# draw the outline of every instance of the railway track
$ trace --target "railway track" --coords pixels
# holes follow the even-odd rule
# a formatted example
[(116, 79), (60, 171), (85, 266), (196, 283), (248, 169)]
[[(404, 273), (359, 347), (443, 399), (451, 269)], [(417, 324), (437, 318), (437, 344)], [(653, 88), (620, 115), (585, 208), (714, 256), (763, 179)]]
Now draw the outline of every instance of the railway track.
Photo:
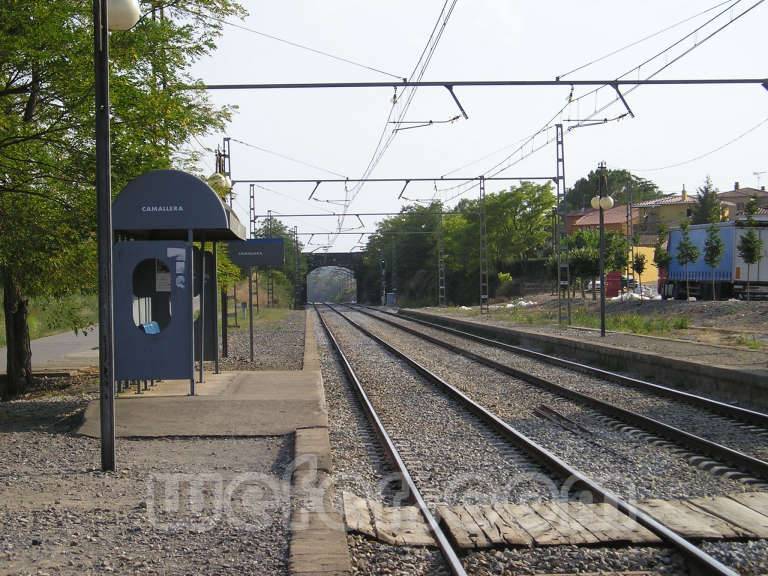
[[(651, 383), (539, 353), (424, 321), (355, 306), (356, 311), (478, 363), (547, 391), (590, 407), (605, 415), (676, 445), (687, 451), (686, 455), (691, 463), (704, 469), (710, 469), (759, 488), (768, 487), (768, 463), (758, 456), (768, 453), (768, 415), (667, 388)], [(515, 367), (511, 355), (518, 354), (532, 357), (534, 362), (551, 364), (579, 374), (588, 374), (594, 378), (587, 383), (579, 383), (566, 375), (567, 385), (536, 374), (536, 369)], [(658, 417), (653, 418), (627, 408), (633, 404), (633, 398), (646, 411), (648, 397), (657, 399), (650, 408)], [(710, 436), (710, 438), (668, 423), (679, 420)], [(611, 389), (607, 395), (617, 399), (624, 406), (598, 398), (600, 389)], [(739, 445), (735, 448), (724, 444), (735, 440)], [(672, 409), (663, 404), (675, 405)]]
[[(403, 458), (384, 423), (387, 418), (379, 416), (367, 388), (376, 387), (377, 371), (393, 370), (393, 366), (369, 357), (366, 362), (378, 362), (376, 370), (369, 371), (364, 379), (357, 376), (353, 364), (360, 361), (360, 353), (371, 354), (370, 348), (352, 350), (355, 355), (351, 361), (341, 349), (346, 346), (357, 346), (349, 335), (338, 338), (329, 324), (345, 322), (365, 337), (408, 366), (431, 384), (427, 403), (433, 407), (436, 403), (435, 391), (445, 399), (450, 399), (454, 406), (461, 406), (461, 410), (472, 414), (473, 421), (486, 430), (485, 436), (490, 446), (497, 446), (497, 438), (503, 438), (517, 454), (523, 452), (525, 457), (515, 456), (516, 466), (525, 461), (529, 467), (532, 461), (547, 469), (550, 474), (560, 479), (569, 478), (570, 488), (567, 496), (574, 497), (586, 491), (595, 502), (604, 502), (634, 519), (662, 539), (667, 545), (676, 550), (697, 567), (696, 574), (737, 574), (643, 511), (606, 489), (515, 429), (502, 419), (482, 406), (404, 353), (336, 310), (335, 320), (326, 321), (326, 312), (317, 311), (322, 324), (339, 357), (349, 378), (353, 381), (370, 420), (375, 426), (379, 437), (403, 478), (435, 537), (453, 574), (465, 574), (460, 559), (432, 513), (437, 503), (419, 494), (419, 483), (407, 468), (423, 462), (423, 455)], [(418, 412), (409, 404), (408, 409), (412, 420), (418, 419)], [(427, 395), (426, 387), (422, 383), (422, 394)]]
[[(698, 395), (596, 367), (568, 360), (555, 355), (547, 354), (519, 346), (512, 345), (497, 339), (484, 337), (479, 333), (456, 329), (444, 324), (429, 321), (404, 313), (395, 313), (371, 307), (357, 306), (392, 318), (396, 318), (449, 334), (455, 335), (475, 342), (482, 343), (550, 364), (586, 374), (645, 392), (668, 397), (702, 407), (714, 413), (720, 414), (731, 419), (751, 424), (763, 430), (768, 430), (768, 414), (715, 400), (706, 396)], [(477, 327), (482, 331), (484, 327)]]
[(383, 316), (405, 320), (412, 324), (416, 324), (481, 343), (568, 369), (604, 379), (628, 387), (689, 403), (706, 409), (734, 420), (752, 424), (763, 430), (768, 430), (768, 414), (721, 402), (705, 396), (697, 395), (603, 369), (517, 346), (440, 324), (401, 314), (396, 314), (391, 312), (370, 307), (357, 306), (354, 308), (374, 311)]

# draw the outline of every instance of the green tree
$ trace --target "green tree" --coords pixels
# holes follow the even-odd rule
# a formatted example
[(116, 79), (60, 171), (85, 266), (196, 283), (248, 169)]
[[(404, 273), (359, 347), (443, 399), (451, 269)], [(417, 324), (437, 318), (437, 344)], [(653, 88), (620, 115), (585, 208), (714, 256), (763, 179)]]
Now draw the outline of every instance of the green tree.
[(745, 212), (747, 216), (745, 226), (748, 228), (746, 232), (742, 234), (737, 245), (737, 250), (739, 255), (747, 264), (747, 299), (750, 300), (750, 282), (751, 266), (759, 262), (762, 256), (763, 241), (760, 237), (755, 227), (756, 223), (754, 217), (758, 208), (758, 198), (756, 194), (747, 203), (745, 207)]
[(550, 241), (550, 212), (556, 201), (551, 183), (537, 184), (530, 182), (522, 182), (518, 187), (513, 186), (507, 191), (501, 191), (496, 194), (489, 194), (486, 198), (487, 223), (489, 251), (498, 269), (515, 262), (525, 263), (533, 256), (538, 254)]
[(711, 268), (712, 290), (712, 300), (716, 300), (715, 270), (719, 264), (724, 251), (724, 243), (721, 237), (719, 229), (716, 222), (712, 222), (708, 229), (704, 247), (704, 259), (707, 265)]
[[(591, 229), (580, 229), (569, 238), (569, 260), (580, 274), (589, 274), (593, 282), (593, 298), (595, 294), (595, 280), (599, 273), (599, 230)], [(625, 235), (613, 230), (604, 232), (604, 266), (606, 271), (622, 271), (626, 266), (628, 255), (628, 245)]]
[[(607, 184), (607, 194), (613, 197), (617, 205), (629, 203), (629, 196), (631, 191), (633, 204), (643, 201), (663, 196), (654, 182), (632, 175), (628, 170), (607, 170), (606, 174)], [(572, 211), (590, 207), (591, 198), (597, 194), (599, 171), (590, 171), (586, 178), (580, 178), (567, 193), (566, 204), (566, 211)]]
[[(96, 288), (93, 93), (93, 40), (91, 4), (61, 0), (13, 0), (0, 4), (0, 209), (0, 275), (3, 285), (8, 360), (7, 378), (0, 394), (5, 398), (21, 393), (31, 382), (31, 355), (27, 317), (30, 297), (57, 297), (80, 292), (93, 292)], [(243, 14), (239, 5), (229, 0), (192, 0), (164, 5), (156, 3), (132, 31), (111, 35), (112, 182), (114, 195), (131, 179), (148, 170), (170, 166), (174, 158), (183, 158), (183, 145), (191, 136), (222, 129), (232, 110), (211, 106), (204, 92), (186, 88), (193, 80), (184, 72), (192, 62), (215, 48), (215, 40), (221, 32), (220, 18)]]
[[(254, 231), (257, 238), (283, 238), (284, 244), (284, 265), (270, 267), (267, 273), (271, 275), (275, 286), (281, 287), (280, 293), (276, 295), (277, 305), (281, 299), (292, 302), (291, 295), (296, 288), (294, 279), (297, 248), (293, 233), (280, 219), (272, 217), (263, 219)], [(303, 245), (299, 240), (298, 245), (298, 256), (299, 278), (305, 278), (307, 271), (306, 257), (302, 253)]]
[(605, 233), (605, 267), (606, 271), (616, 271), (621, 272), (626, 269), (628, 258), (628, 243), (626, 237), (619, 232), (611, 230)]
[(573, 276), (580, 279), (582, 297), (584, 297), (584, 290), (585, 282), (591, 279), (593, 283), (592, 295), (595, 300), (596, 294), (595, 288), (596, 284), (595, 280), (599, 274), (599, 254), (597, 246), (577, 246), (569, 250), (569, 262)]
[(479, 219), (477, 215), (477, 201), (463, 201), (453, 210), (453, 214), (444, 216), (442, 226), (445, 257), (446, 277), (446, 298), (448, 302), (459, 303), (468, 303), (479, 300), (478, 283), (479, 275)]
[(639, 281), (641, 302), (643, 297), (642, 282), (641, 278), (644, 271), (645, 271), (647, 258), (644, 253), (639, 252), (635, 254), (634, 259), (632, 263), (632, 267), (635, 274), (637, 274)]
[(713, 185), (709, 175), (705, 180), (704, 186), (698, 189), (698, 201), (693, 211), (692, 220), (692, 224), (702, 224), (714, 222), (719, 222), (721, 219), (721, 203), (718, 195), (718, 191)]
[[(400, 302), (416, 305), (433, 304), (437, 296), (438, 270), (437, 243), (442, 205), (439, 201), (426, 206), (411, 205), (402, 209), (399, 215), (387, 219), (379, 224), (377, 234), (371, 237), (366, 251), (371, 273), (372, 282), (378, 283), (379, 289), (371, 293), (380, 293), (381, 271), (378, 263), (382, 258), (387, 262), (385, 271), (388, 288), (396, 286), (399, 293)], [(450, 270), (456, 270), (455, 259), (449, 258), (445, 263)], [(391, 262), (394, 247), (395, 263)], [(476, 242), (469, 246), (475, 249)]]
[(668, 238), (668, 231), (663, 222), (659, 222), (659, 226), (657, 240), (654, 246), (654, 250), (653, 261), (658, 270), (667, 269), (671, 260), (671, 256), (667, 250)]
[(686, 282), (686, 296), (690, 296), (688, 270), (688, 264), (696, 261), (700, 255), (699, 248), (690, 240), (689, 224), (688, 220), (683, 220), (680, 224), (681, 234), (681, 238), (677, 248), (676, 261), (682, 266), (684, 266)]

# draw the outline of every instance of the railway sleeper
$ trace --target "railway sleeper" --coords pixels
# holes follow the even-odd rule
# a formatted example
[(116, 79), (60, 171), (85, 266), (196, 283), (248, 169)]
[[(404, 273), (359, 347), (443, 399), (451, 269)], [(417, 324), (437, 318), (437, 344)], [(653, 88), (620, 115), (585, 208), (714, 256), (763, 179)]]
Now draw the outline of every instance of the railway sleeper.
[[(457, 548), (468, 550), (505, 547), (537, 547), (563, 545), (595, 546), (618, 545), (656, 545), (662, 542), (657, 536), (627, 516), (605, 503), (589, 504), (576, 501), (521, 504), (495, 503), (491, 505), (466, 504), (449, 506), (441, 505), (437, 507), (442, 527)], [(672, 524), (680, 535), (691, 541), (750, 540), (768, 537), (768, 493), (753, 492), (671, 501), (652, 499), (634, 503), (637, 507), (661, 522)], [(361, 498), (345, 492), (343, 496), (348, 529), (393, 544), (423, 546), (433, 546), (434, 542), (427, 538), (419, 539), (419, 535), (428, 534), (427, 526), (414, 507), (387, 507), (378, 502)]]

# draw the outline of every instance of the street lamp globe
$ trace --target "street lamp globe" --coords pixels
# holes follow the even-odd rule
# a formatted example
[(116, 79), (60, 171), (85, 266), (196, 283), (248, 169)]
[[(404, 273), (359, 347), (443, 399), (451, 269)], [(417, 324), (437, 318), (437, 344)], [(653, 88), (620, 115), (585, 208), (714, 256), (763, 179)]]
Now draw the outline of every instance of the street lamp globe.
[(131, 28), (138, 22), (140, 15), (139, 0), (108, 0), (107, 5), (108, 28), (111, 30), (127, 30)]
[(612, 197), (610, 196), (606, 196), (599, 199), (599, 205), (603, 210), (607, 210), (611, 209), (614, 205), (614, 201)]
[(228, 193), (232, 187), (232, 183), (229, 177), (222, 173), (216, 172), (209, 177), (207, 181), (210, 187), (220, 194), (223, 193)]
[(598, 196), (593, 196), (590, 202), (592, 208), (596, 210), (598, 210), (600, 206), (600, 197)]

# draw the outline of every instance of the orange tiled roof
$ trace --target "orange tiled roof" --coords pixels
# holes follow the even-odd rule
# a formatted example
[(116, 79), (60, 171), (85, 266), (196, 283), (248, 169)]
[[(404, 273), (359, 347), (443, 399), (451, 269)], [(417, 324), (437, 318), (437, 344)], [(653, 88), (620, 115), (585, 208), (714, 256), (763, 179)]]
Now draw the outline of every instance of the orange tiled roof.
[(743, 198), (748, 199), (756, 195), (759, 197), (763, 197), (768, 196), (768, 192), (754, 188), (748, 187), (741, 188), (729, 191), (720, 193), (718, 197), (732, 199), (741, 199)]
[(633, 207), (651, 207), (681, 204), (694, 204), (698, 202), (697, 196), (688, 195), (684, 201), (682, 195), (670, 195), (655, 199), (645, 201), (633, 204)]
[[(611, 224), (626, 223), (627, 219), (627, 205), (619, 205), (603, 212), (604, 218), (604, 224)], [(599, 211), (595, 210), (591, 210), (575, 222), (574, 226), (580, 227), (599, 226)], [(639, 214), (633, 211), (633, 221), (639, 220)]]

